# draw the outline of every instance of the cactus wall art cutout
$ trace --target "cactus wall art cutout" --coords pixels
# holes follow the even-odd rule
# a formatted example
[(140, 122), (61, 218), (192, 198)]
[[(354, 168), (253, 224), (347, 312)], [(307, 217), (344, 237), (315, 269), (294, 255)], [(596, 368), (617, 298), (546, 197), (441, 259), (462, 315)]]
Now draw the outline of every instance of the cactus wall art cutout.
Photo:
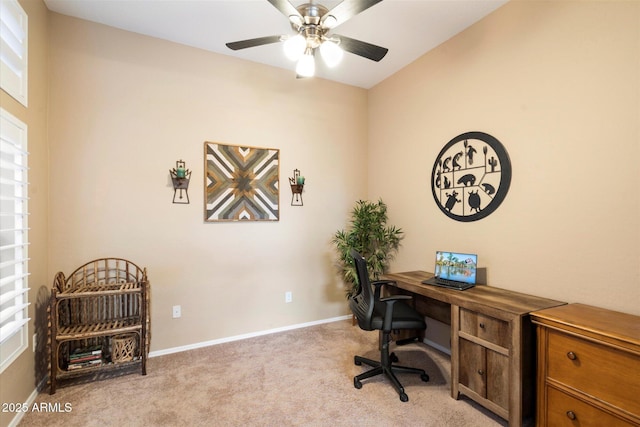
[(493, 136), (482, 132), (468, 132), (457, 136), (447, 143), (440, 152), (434, 164), (431, 177), (431, 186), (434, 199), (440, 210), (449, 217), (455, 220), (463, 222), (470, 222), (484, 218), (494, 212), (504, 200), (509, 188), (512, 174), (510, 160), (507, 152), (503, 145)]

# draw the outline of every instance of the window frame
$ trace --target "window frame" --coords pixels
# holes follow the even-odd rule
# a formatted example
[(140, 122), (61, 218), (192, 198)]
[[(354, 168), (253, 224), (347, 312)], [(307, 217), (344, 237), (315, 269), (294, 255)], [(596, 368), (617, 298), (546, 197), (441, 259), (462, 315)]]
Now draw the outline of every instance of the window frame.
[(3, 190), (0, 196), (0, 374), (28, 348), (29, 324), (28, 308), (29, 304), (29, 273), (28, 176), (27, 125), (4, 109), (0, 107), (0, 184)]

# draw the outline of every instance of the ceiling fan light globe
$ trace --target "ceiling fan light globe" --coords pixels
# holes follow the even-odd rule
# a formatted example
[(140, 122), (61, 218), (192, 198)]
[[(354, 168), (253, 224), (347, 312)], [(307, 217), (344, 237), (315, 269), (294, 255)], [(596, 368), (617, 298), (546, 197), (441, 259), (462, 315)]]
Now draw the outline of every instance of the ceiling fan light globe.
[(325, 63), (328, 67), (332, 68), (338, 65), (341, 61), (344, 55), (344, 50), (335, 43), (331, 41), (327, 40), (321, 44), (320, 48), (320, 52), (323, 59)]
[(288, 38), (283, 45), (284, 52), (286, 57), (292, 61), (296, 61), (300, 59), (303, 55), (306, 47), (306, 40), (302, 35), (298, 34), (293, 37)]
[(315, 73), (315, 61), (313, 55), (305, 54), (299, 60), (296, 67), (296, 73), (303, 77), (313, 77)]
[(337, 25), (337, 19), (332, 15), (325, 15), (322, 20), (322, 25), (324, 28), (331, 29)]
[(303, 25), (303, 18), (299, 15), (290, 15), (289, 18), (290, 22), (292, 23), (294, 27), (299, 27)]

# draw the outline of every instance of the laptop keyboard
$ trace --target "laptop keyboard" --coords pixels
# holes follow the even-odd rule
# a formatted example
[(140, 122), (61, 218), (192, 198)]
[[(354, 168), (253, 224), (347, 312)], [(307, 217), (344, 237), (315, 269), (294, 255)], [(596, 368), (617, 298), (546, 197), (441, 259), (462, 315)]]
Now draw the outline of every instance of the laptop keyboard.
[(460, 291), (465, 290), (471, 288), (475, 286), (474, 284), (467, 283), (446, 279), (436, 277), (432, 277), (432, 278), (422, 281), (423, 284), (426, 284), (438, 286)]
[(461, 282), (452, 280), (434, 277), (431, 283), (435, 285), (455, 290), (465, 290), (471, 288), (475, 286), (474, 284)]
[(451, 280), (441, 278), (437, 278), (436, 277), (435, 282), (440, 285), (455, 288), (459, 288), (463, 287), (463, 284), (459, 282)]

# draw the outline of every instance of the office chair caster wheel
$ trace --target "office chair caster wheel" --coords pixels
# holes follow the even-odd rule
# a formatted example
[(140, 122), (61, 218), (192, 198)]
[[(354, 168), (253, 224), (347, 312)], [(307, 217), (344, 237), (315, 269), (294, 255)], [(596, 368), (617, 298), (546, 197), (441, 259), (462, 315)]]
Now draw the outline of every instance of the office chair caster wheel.
[(428, 374), (424, 373), (426, 374), (421, 374), (420, 377), (423, 382), (428, 382), (430, 378)]
[(355, 378), (354, 379), (354, 386), (356, 389), (360, 389), (362, 388), (362, 384), (361, 381), (360, 381)]
[(400, 393), (399, 397), (402, 402), (407, 402), (409, 399), (407, 395), (408, 394), (402, 393)]
[(362, 364), (362, 363), (357, 357), (357, 355), (354, 359), (354, 364), (358, 366), (361, 366)]

